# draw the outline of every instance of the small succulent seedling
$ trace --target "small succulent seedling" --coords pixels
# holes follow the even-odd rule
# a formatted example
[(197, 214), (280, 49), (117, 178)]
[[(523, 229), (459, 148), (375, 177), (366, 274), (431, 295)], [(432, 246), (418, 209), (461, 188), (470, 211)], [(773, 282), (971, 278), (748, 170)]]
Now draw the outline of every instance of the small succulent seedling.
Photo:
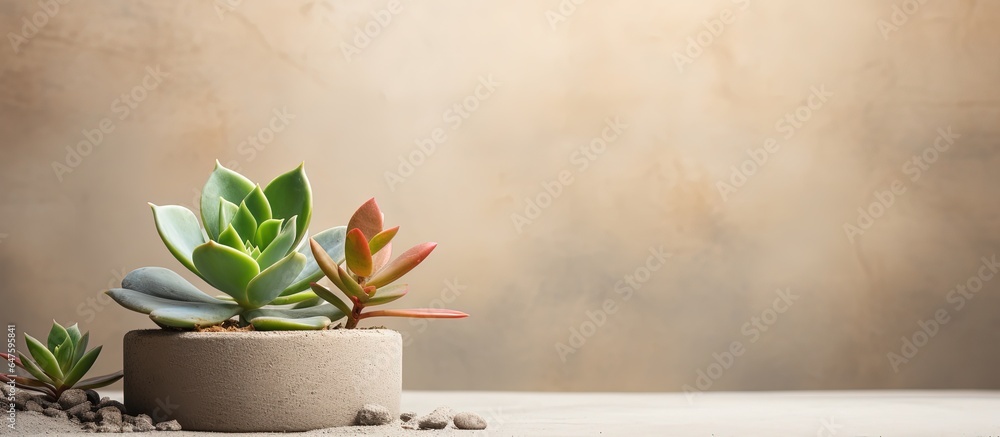
[(32, 376), (11, 376), (0, 373), (0, 382), (7, 383), (13, 381), (18, 388), (43, 393), (56, 401), (64, 391), (74, 388), (79, 389), (93, 389), (110, 385), (123, 377), (123, 371), (87, 379), (82, 379), (95, 363), (101, 351), (101, 346), (86, 351), (89, 339), (89, 333), (82, 334), (76, 324), (66, 328), (54, 322), (47, 339), (47, 343), (43, 344), (30, 335), (24, 335), (31, 358), (19, 352), (16, 357), (5, 353), (0, 353), (4, 360), (11, 361), (18, 367), (26, 371)]
[(362, 312), (365, 307), (385, 304), (397, 300), (408, 293), (408, 284), (390, 285), (422, 262), (436, 248), (436, 243), (422, 243), (408, 250), (391, 262), (392, 240), (400, 227), (383, 230), (384, 217), (373, 197), (362, 205), (350, 219), (344, 245), (346, 265), (346, 270), (325, 251), (320, 241), (311, 238), (310, 243), (316, 260), (322, 270), (335, 286), (345, 294), (351, 303), (350, 307), (326, 287), (316, 283), (310, 284), (315, 294), (347, 314), (346, 328), (356, 328), (360, 320), (373, 317), (446, 318), (463, 318), (469, 316), (463, 312), (444, 309), (394, 309)]
[[(243, 325), (252, 324), (258, 330), (321, 329), (344, 316), (337, 307), (325, 304), (302, 308), (264, 308), (268, 305), (286, 305), (317, 299), (309, 284), (324, 276), (313, 256), (314, 251), (302, 243), (312, 214), (312, 197), (311, 188), (302, 166), (277, 177), (264, 188), (218, 163), (204, 186), (201, 197), (201, 225), (195, 214), (185, 207), (151, 205), (157, 230), (168, 249), (182, 265), (225, 294), (218, 298), (209, 296), (171, 270), (155, 267), (138, 268), (123, 279), (122, 288), (108, 290), (108, 294), (124, 307), (147, 315), (160, 326), (186, 329), (217, 325), (238, 315)], [(328, 229), (312, 236), (312, 240), (326, 257), (343, 258), (345, 226)]]

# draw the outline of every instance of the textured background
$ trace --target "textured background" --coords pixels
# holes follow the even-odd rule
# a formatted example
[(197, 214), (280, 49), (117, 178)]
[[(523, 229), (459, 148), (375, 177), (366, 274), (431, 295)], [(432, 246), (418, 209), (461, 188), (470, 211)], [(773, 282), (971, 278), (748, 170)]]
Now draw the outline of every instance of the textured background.
[[(1000, 245), (1000, 208), (995, 199), (1000, 163), (1000, 3), (987, 1), (907, 2), (877, 1), (654, 1), (562, 3), (556, 1), (400, 3), (391, 14), (388, 2), (77, 1), (62, 5), (50, 18), (36, 1), (0, 2), (0, 27), (8, 44), (0, 48), (0, 320), (42, 336), (52, 319), (81, 322), (105, 348), (96, 370), (111, 371), (120, 367), (122, 334), (153, 323), (99, 297), (131, 269), (153, 264), (183, 270), (159, 241), (147, 203), (192, 205), (216, 158), (262, 183), (304, 161), (315, 191), (314, 231), (343, 223), (364, 199), (376, 195), (391, 224), (402, 224), (399, 246), (434, 240), (441, 246), (413, 275), (407, 307), (441, 303), (474, 315), (464, 320), (390, 324), (406, 334), (406, 388), (545, 390), (805, 389), (914, 387), (999, 388), (1000, 280), (986, 282), (971, 300), (949, 292), (971, 278)], [(723, 193), (718, 187), (770, 137), (780, 148), (739, 187)], [(896, 181), (903, 190), (862, 235), (848, 236), (843, 229)], [(949, 318), (906, 362), (893, 365), (888, 357), (940, 310)], [(66, 155), (106, 118), (108, 131), (79, 161)], [(525, 210), (562, 173), (572, 178), (541, 211)], [(833, 93), (794, 123), (779, 122), (821, 88)], [(584, 155), (611, 117), (626, 125), (615, 140)], [(660, 246), (673, 256), (647, 277), (640, 269)], [(925, 152), (936, 158), (913, 181), (905, 162)], [(798, 299), (783, 313), (772, 312), (777, 289), (788, 289)], [(931, 153), (939, 128), (961, 135), (943, 152)], [(415, 141), (433, 136), (446, 137), (429, 156), (421, 156)], [(745, 351), (726, 367), (712, 366), (735, 341)], [(413, 152), (417, 165), (400, 180), (386, 181)], [(540, 213), (516, 227), (512, 214)], [(617, 306), (614, 314), (597, 314), (608, 299)], [(23, 22), (40, 13), (37, 35)], [(582, 327), (588, 336), (582, 346), (570, 333)], [(476, 107), (457, 119), (454, 104)], [(490, 78), (498, 84), (491, 93), (477, 85)], [(159, 80), (143, 78), (158, 67), (166, 75)], [(126, 107), (121, 95), (146, 97)], [(446, 292), (448, 281), (458, 282), (460, 294)], [(558, 343), (581, 346), (560, 355)], [(604, 323), (591, 331), (588, 313)], [(366, 25), (375, 38), (357, 38)], [(618, 282), (638, 273), (641, 283)], [(294, 115), (283, 123), (273, 111)], [(770, 321), (753, 328), (754, 317)]]

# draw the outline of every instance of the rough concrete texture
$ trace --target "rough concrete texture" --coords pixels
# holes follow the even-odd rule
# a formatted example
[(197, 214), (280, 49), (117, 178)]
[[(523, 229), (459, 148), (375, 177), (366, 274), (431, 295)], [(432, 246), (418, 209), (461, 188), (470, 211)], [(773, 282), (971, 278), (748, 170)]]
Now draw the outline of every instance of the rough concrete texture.
[(158, 330), (131, 331), (124, 338), (125, 404), (131, 414), (146, 413), (158, 422), (175, 418), (187, 430), (238, 432), (267, 431), (301, 431), (353, 424), (358, 411), (367, 403), (385, 406), (395, 418), (400, 410), (402, 340), (398, 332), (387, 330), (334, 330), (291, 332), (261, 332), (183, 333)]

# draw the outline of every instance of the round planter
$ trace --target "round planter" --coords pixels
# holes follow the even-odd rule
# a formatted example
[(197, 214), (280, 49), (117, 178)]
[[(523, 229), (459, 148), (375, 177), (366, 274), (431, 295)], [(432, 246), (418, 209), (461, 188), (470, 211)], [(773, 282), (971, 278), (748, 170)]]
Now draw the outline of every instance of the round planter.
[(382, 405), (398, 418), (402, 383), (402, 341), (398, 332), (382, 329), (256, 332), (181, 332), (162, 330), (130, 331), (124, 338), (124, 394), (126, 407), (133, 414), (146, 413), (156, 421), (175, 419), (187, 430), (226, 432), (261, 432), (304, 431), (322, 428), (353, 425), (358, 410), (366, 403)]

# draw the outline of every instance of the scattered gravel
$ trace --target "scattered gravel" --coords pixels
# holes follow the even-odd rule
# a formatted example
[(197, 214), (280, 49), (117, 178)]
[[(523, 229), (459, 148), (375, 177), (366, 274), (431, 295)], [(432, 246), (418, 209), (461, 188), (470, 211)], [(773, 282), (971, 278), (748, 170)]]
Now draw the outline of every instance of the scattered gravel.
[(454, 416), (453, 420), (456, 427), (460, 429), (469, 430), (479, 430), (486, 429), (487, 423), (482, 417), (477, 414), (469, 412), (463, 412)]
[(389, 424), (393, 419), (392, 414), (389, 409), (383, 406), (375, 404), (365, 404), (357, 414), (355, 421), (357, 425), (368, 426), (375, 426)]

